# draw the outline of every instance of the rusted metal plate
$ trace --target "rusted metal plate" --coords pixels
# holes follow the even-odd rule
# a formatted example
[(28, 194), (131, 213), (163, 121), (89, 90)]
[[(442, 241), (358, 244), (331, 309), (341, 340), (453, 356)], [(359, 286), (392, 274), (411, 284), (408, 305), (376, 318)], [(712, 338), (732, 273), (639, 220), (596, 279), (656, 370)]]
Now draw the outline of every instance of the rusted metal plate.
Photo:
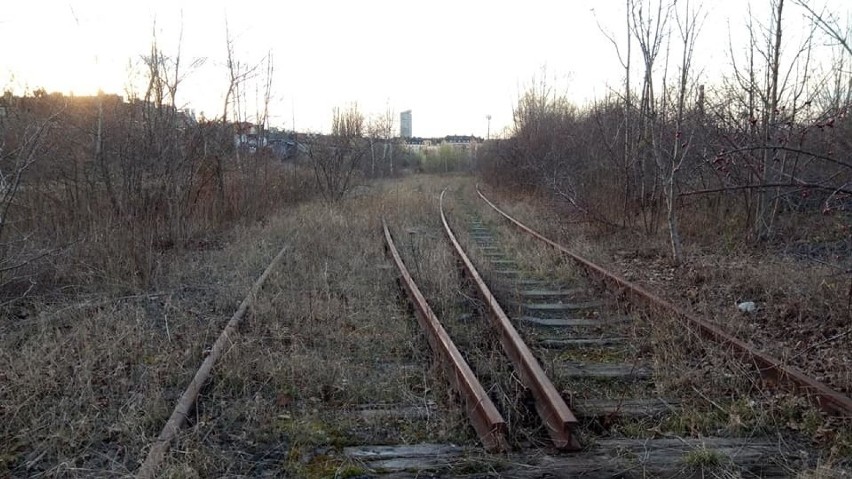
[(852, 399), (832, 389), (796, 368), (753, 348), (745, 342), (722, 330), (719, 326), (682, 309), (637, 285), (570, 251), (563, 246), (543, 236), (506, 213), (489, 200), (477, 187), (478, 194), (489, 206), (523, 231), (551, 246), (572, 259), (590, 273), (600, 278), (612, 286), (627, 293), (630, 299), (651, 309), (671, 314), (694, 327), (701, 336), (731, 348), (736, 355), (754, 364), (763, 378), (774, 382), (788, 385), (804, 393), (822, 410), (833, 415), (852, 417)]
[(436, 316), (404, 265), (386, 224), (383, 220), (383, 228), (388, 252), (399, 271), (402, 285), (414, 306), (418, 321), (425, 332), (432, 349), (441, 359), (451, 383), (464, 399), (467, 412), (473, 426), (486, 449), (492, 452), (508, 450), (508, 444), (505, 437), (506, 431), (506, 423)]
[(500, 332), (500, 340), (505, 352), (512, 362), (522, 382), (532, 393), (536, 403), (537, 410), (547, 428), (554, 445), (558, 448), (569, 449), (579, 448), (579, 443), (573, 434), (573, 428), (577, 425), (577, 420), (514, 327), (507, 316), (458, 242), (447, 221), (443, 208), (444, 191), (440, 199), (440, 212), (445, 231), (467, 273), (474, 283), (494, 322)]

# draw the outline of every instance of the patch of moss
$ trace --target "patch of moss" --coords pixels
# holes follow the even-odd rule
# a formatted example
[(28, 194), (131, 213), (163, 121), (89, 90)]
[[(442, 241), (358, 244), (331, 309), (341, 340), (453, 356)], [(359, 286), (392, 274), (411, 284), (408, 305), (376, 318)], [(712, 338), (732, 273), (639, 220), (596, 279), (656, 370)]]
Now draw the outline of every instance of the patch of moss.
[(631, 357), (625, 349), (602, 347), (577, 347), (566, 350), (559, 353), (558, 360), (569, 362), (586, 362), (607, 363), (605, 362), (620, 363), (626, 361)]
[(687, 452), (682, 459), (684, 464), (690, 468), (701, 470), (717, 468), (721, 466), (725, 461), (726, 457), (717, 451), (703, 447)]
[(299, 476), (310, 479), (315, 478), (330, 478), (341, 479), (355, 477), (363, 475), (367, 472), (364, 468), (342, 459), (325, 455), (317, 455), (301, 467)]
[(347, 438), (344, 431), (330, 425), (319, 418), (314, 416), (308, 416), (296, 418), (288, 414), (281, 414), (275, 420), (272, 426), (272, 430), (277, 433), (286, 436), (293, 444), (301, 446), (312, 447), (327, 445), (338, 447), (347, 443)]

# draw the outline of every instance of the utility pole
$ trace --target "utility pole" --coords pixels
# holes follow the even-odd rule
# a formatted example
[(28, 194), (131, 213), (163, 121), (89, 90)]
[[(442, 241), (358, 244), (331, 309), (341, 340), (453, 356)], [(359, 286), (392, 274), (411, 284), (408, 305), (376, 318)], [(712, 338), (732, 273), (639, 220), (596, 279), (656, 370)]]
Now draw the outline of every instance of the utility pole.
[(293, 100), (291, 104), (292, 128), (293, 131), (294, 137), (296, 132), (295, 111), (295, 97), (293, 97)]
[(486, 115), (487, 123), (487, 135), (486, 139), (489, 140), (490, 140), (490, 127), (491, 115), (489, 114)]

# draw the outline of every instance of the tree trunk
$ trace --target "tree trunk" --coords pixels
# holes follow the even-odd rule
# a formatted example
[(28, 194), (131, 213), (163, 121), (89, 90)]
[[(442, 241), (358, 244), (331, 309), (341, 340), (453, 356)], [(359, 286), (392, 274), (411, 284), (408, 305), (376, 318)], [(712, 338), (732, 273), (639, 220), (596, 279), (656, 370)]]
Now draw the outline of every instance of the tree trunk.
[[(762, 184), (773, 183), (775, 179), (774, 159), (777, 152), (773, 147), (776, 143), (776, 127), (778, 112), (778, 80), (780, 64), (782, 33), (782, 15), (784, 0), (778, 0), (775, 12), (774, 43), (770, 61), (770, 77), (768, 87), (763, 142), (765, 147), (762, 162)], [(757, 195), (757, 205), (755, 231), (757, 239), (765, 239), (771, 234), (772, 212), (770, 207), (771, 201), (771, 190), (762, 189)]]

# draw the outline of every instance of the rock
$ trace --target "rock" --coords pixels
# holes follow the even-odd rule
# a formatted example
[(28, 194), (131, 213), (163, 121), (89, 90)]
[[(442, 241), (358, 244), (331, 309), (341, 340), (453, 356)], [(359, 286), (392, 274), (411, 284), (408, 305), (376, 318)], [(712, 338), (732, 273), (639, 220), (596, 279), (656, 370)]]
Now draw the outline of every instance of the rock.
[(754, 313), (757, 309), (756, 303), (752, 301), (746, 301), (738, 304), (737, 306), (740, 311), (746, 313)]

